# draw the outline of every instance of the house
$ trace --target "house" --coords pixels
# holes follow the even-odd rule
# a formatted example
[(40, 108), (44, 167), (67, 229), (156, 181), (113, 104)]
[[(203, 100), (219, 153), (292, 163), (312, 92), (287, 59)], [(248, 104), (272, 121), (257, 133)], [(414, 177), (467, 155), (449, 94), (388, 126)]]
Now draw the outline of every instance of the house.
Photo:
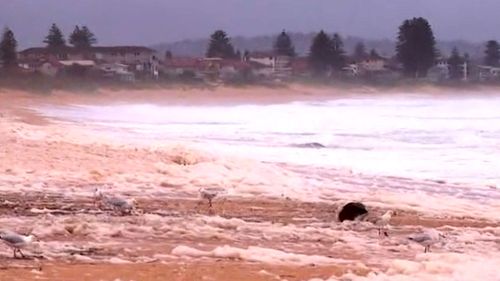
[(288, 56), (279, 55), (275, 57), (274, 67), (274, 71), (277, 78), (287, 78), (291, 76), (292, 74), (292, 69), (291, 65), (292, 57)]
[(109, 78), (115, 79), (126, 82), (134, 82), (135, 80), (135, 74), (131, 71), (130, 70), (128, 65), (119, 63), (105, 63), (107, 64), (102, 64), (98, 66), (98, 69), (102, 72), (102, 76)]
[(360, 72), (358, 64), (354, 63), (349, 63), (351, 64), (348, 64), (342, 69), (345, 74), (349, 77), (355, 77), (359, 76)]
[(138, 72), (145, 72), (154, 76), (158, 75), (159, 62), (155, 55), (155, 51), (149, 48), (140, 46), (114, 46), (108, 47), (104, 46), (84, 48), (65, 47), (53, 48), (40, 47), (27, 49), (19, 52), (19, 60), (36, 62), (48, 60), (67, 61), (94, 61), (97, 65), (102, 64), (110, 64), (117, 63), (131, 66)]
[(437, 82), (441, 82), (449, 79), (450, 77), (450, 69), (448, 61), (446, 58), (438, 58), (433, 66), (428, 70), (426, 79), (427, 81), (436, 83)]
[(40, 47), (30, 48), (19, 52), (19, 58), (33, 60), (40, 59), (74, 60), (93, 60), (102, 63), (109, 63), (138, 64), (144, 64), (156, 60), (155, 51), (147, 47), (135, 46), (114, 46), (112, 47), (96, 47), (82, 48), (66, 47), (52, 48)]
[(254, 52), (250, 53), (246, 59), (246, 60), (250, 62), (254, 62), (270, 68), (274, 69), (275, 65), (275, 58), (274, 53), (270, 52)]
[(500, 78), (500, 67), (496, 67), (481, 65), (477, 65), (478, 71), (478, 76), (480, 81), (488, 81), (499, 80)]
[(364, 60), (358, 63), (359, 68), (363, 71), (368, 72), (372, 72), (385, 71), (386, 69), (386, 59), (385, 59), (381, 57), (371, 57), (369, 58)]
[(296, 57), (291, 61), (291, 65), (290, 65), (292, 73), (293, 76), (300, 77), (306, 77), (311, 75), (311, 71), (309, 61), (310, 60), (306, 57)]
[(62, 66), (57, 60), (41, 60), (37, 61), (27, 60), (18, 60), (18, 64), (20, 68), (28, 73), (37, 73), (41, 74), (45, 76), (54, 77), (58, 74)]
[(291, 76), (293, 71), (292, 66), (292, 57), (288, 56), (279, 55), (275, 55), (274, 52), (253, 52), (248, 55), (245, 60), (255, 65), (259, 65), (259, 68), (268, 68), (270, 71), (261, 72), (261, 74), (264, 73), (272, 72), (273, 76), (277, 78), (286, 78)]
[(204, 79), (205, 64), (202, 59), (189, 57), (174, 57), (172, 58), (166, 59), (160, 67), (161, 72), (167, 76), (176, 77), (186, 77), (190, 76), (191, 78)]

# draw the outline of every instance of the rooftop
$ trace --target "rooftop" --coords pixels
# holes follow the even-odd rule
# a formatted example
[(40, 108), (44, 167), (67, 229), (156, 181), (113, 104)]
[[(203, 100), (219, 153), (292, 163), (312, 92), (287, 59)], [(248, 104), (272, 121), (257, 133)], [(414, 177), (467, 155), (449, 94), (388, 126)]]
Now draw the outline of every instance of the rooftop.
[(123, 53), (144, 52), (153, 53), (154, 50), (146, 47), (140, 46), (99, 46), (87, 48), (78, 48), (66, 46), (64, 47), (51, 48), (43, 47), (35, 47), (26, 49), (20, 52), (21, 55), (40, 54), (58, 54), (63, 53), (68, 54), (91, 53)]

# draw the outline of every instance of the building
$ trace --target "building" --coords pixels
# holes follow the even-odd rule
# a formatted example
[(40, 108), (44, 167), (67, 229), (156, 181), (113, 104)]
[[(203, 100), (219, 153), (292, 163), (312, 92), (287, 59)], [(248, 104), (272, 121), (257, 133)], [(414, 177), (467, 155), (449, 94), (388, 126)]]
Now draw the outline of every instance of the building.
[(21, 51), (18, 56), (20, 60), (24, 62), (24, 67), (44, 61), (63, 61), (75, 62), (92, 61), (95, 65), (108, 64), (121, 64), (131, 66), (134, 71), (141, 72), (145, 72), (157, 77), (158, 73), (159, 62), (155, 54), (155, 51), (149, 48), (140, 46), (115, 46), (109, 47), (102, 46), (98, 47), (81, 48), (67, 47), (51, 48), (41, 47), (31, 48)]
[(67, 47), (55, 48), (37, 47), (24, 50), (19, 53), (19, 59), (24, 60), (48, 59), (67, 60), (93, 60), (98, 62), (109, 63), (138, 64), (143, 64), (156, 60), (155, 51), (149, 48), (138, 46), (115, 46), (113, 47), (97, 47), (81, 48)]
[(482, 65), (478, 65), (477, 67), (478, 71), (478, 75), (479, 81), (489, 81), (500, 80), (500, 67), (495, 67)]
[[(258, 69), (261, 74), (268, 73), (272, 73), (273, 78), (278, 78), (282, 79), (287, 78), (291, 76), (293, 71), (292, 66), (293, 57), (288, 56), (276, 55), (272, 52), (252, 52), (244, 59), (248, 62), (253, 63), (254, 66), (259, 65)], [(267, 68), (268, 70), (264, 72), (263, 68)]]
[(190, 78), (203, 79), (204, 77), (205, 65), (202, 59), (189, 57), (175, 57), (164, 60), (160, 67), (160, 71), (165, 75), (171, 77), (181, 77)]

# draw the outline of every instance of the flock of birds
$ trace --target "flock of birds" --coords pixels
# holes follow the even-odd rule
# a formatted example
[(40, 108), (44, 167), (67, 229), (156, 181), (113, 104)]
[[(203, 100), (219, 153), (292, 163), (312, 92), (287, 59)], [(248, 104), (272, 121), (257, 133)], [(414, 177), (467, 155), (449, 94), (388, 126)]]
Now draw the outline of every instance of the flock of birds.
[[(346, 221), (362, 221), (367, 219), (368, 211), (365, 205), (359, 202), (350, 202), (343, 206), (343, 207), (339, 213), (338, 218), (340, 222)], [(436, 244), (446, 237), (441, 233), (434, 229), (425, 229), (424, 231), (408, 236), (408, 240), (412, 241), (424, 246), (424, 253), (429, 252), (432, 245)], [(390, 224), (392, 217), (397, 214), (392, 210), (388, 210), (381, 216), (375, 220), (371, 221), (377, 226), (379, 236), (383, 235), (387, 237), (389, 236), (388, 232)]]
[[(110, 208), (114, 211), (122, 215), (132, 215), (136, 208), (136, 200), (113, 196), (106, 195), (100, 189), (96, 188), (94, 192), (94, 202), (97, 207), (102, 208)], [(0, 239), (9, 247), (13, 250), (13, 257), (18, 258), (17, 254), (20, 254), (21, 258), (27, 257), (22, 253), (21, 249), (23, 249), (35, 241), (39, 241), (37, 237), (30, 233), (26, 234), (22, 234), (12, 231), (0, 231)], [(352, 202), (345, 205), (339, 213), (338, 218), (340, 222), (346, 221), (361, 221), (367, 219), (368, 211), (362, 203), (356, 202)], [(428, 229), (422, 232), (412, 235), (407, 238), (410, 240), (424, 246), (424, 253), (429, 252), (431, 246), (441, 241), (445, 236), (434, 229)], [(391, 218), (396, 212), (389, 210), (373, 222), (377, 227), (379, 236), (389, 236), (388, 231)], [(198, 190), (200, 198), (208, 202), (209, 208), (213, 208), (213, 201), (219, 194), (218, 189), (207, 188), (203, 188)]]

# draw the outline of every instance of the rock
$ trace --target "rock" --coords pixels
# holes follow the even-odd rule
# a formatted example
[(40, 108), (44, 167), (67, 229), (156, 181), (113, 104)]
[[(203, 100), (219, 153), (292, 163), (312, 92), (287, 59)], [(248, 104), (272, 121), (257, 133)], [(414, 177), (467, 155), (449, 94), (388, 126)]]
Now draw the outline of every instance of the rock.
[(341, 211), (339, 213), (338, 218), (340, 222), (347, 220), (353, 221), (354, 220), (360, 216), (367, 214), (368, 212), (364, 204), (363, 204), (359, 202), (351, 202), (342, 207)]
[(320, 149), (318, 148), (323, 148), (327, 147), (322, 144), (317, 142), (314, 142), (310, 143), (306, 143), (294, 145), (297, 147), (302, 148), (313, 148)]

